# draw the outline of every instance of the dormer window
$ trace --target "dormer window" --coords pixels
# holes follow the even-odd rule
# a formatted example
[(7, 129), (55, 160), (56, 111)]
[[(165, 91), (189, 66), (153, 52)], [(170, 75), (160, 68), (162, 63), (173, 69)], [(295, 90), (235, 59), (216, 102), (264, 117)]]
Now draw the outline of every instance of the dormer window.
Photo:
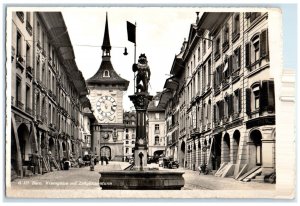
[(110, 77), (109, 71), (107, 70), (105, 70), (103, 74), (103, 77)]

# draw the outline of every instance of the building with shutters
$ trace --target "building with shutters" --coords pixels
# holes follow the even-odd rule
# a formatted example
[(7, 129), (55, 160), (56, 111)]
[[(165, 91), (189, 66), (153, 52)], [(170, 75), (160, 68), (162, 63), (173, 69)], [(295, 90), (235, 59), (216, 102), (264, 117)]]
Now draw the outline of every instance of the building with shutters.
[(149, 104), (147, 109), (148, 125), (148, 155), (157, 157), (162, 155), (165, 154), (166, 139), (165, 116), (165, 110), (159, 105), (158, 104), (160, 99), (161, 93), (162, 92), (157, 92), (157, 93)]
[(123, 136), (124, 160), (127, 161), (134, 155), (134, 151), (136, 136), (136, 112), (134, 111), (127, 111), (129, 112), (124, 112), (123, 123), (124, 121), (124, 134)]
[[(32, 172), (39, 173), (43, 173), (51, 171), (54, 169), (61, 169), (60, 163), (63, 158), (69, 159), (72, 155), (75, 158), (84, 154), (82, 150), (84, 139), (84, 134), (88, 132), (88, 128), (83, 126), (83, 120), (84, 116), (83, 109), (90, 107), (90, 103), (86, 96), (88, 92), (85, 82), (81, 72), (77, 67), (72, 46), (62, 14), (59, 12), (27, 12), (20, 11), (16, 12), (12, 12), (12, 22), (11, 63), (12, 67), (11, 71), (11, 109), (12, 113), (11, 150), (11, 178), (29, 176)], [(38, 170), (34, 170), (32, 163), (32, 156), (36, 151), (41, 157)], [(49, 157), (50, 153), (53, 158), (51, 163)]]
[[(199, 19), (198, 15), (195, 23), (191, 25), (189, 35), (184, 51), (182, 51), (181, 64), (176, 64), (179, 71), (175, 74), (171, 73), (172, 77), (166, 80), (165, 88), (166, 92), (162, 94), (161, 103), (175, 110), (179, 107), (179, 125), (185, 125), (180, 128), (179, 137), (177, 148), (179, 161), (184, 162), (183, 166), (194, 170), (199, 166), (206, 164), (214, 171), (215, 175), (224, 177), (229, 176), (242, 180), (263, 181), (264, 176), (275, 171), (275, 107), (274, 78), (270, 71), (268, 37), (268, 13), (262, 12), (231, 13), (227, 12), (204, 12)], [(178, 78), (179, 73), (184, 73), (184, 86), (171, 88), (171, 83), (169, 79)], [(177, 93), (183, 100), (173, 103)], [(250, 179), (245, 178), (248, 174), (252, 174)], [(175, 69), (174, 64), (171, 71)], [(168, 112), (165, 117), (168, 118)]]

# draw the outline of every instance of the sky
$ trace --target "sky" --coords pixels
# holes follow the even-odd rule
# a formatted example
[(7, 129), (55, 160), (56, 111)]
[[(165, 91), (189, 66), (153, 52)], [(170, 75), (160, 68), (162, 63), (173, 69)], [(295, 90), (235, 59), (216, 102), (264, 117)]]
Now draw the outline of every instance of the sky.
[[(133, 85), (133, 78), (132, 65), (134, 62), (134, 44), (127, 40), (127, 35), (126, 20), (136, 24), (137, 60), (141, 53), (145, 53), (147, 57), (149, 66), (151, 70), (151, 75), (149, 91), (151, 95), (155, 95), (159, 91), (163, 90), (165, 79), (169, 77), (170, 70), (175, 57), (180, 51), (184, 38), (188, 38), (189, 31), (191, 23), (195, 23), (196, 19), (196, 8), (186, 8), (182, 9), (166, 8), (114, 8), (97, 8), (70, 8), (66, 9), (62, 12), (74, 50), (77, 66), (82, 72), (85, 79), (92, 77), (98, 70), (102, 60), (102, 53), (101, 46), (103, 41), (106, 12), (108, 13), (108, 18), (110, 41), (112, 47), (111, 54), (111, 61), (116, 72), (122, 77), (130, 81), (128, 89), (124, 94), (123, 101), (123, 106), (125, 110), (130, 110), (132, 104), (127, 96), (134, 94)], [(128, 55), (123, 55), (124, 47), (127, 47)]]

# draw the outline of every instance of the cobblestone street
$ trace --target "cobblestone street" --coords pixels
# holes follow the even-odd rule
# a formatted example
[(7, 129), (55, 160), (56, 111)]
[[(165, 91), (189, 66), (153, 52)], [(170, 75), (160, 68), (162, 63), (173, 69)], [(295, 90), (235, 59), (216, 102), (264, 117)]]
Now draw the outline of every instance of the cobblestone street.
[[(116, 170), (123, 169), (129, 165), (127, 162), (110, 162), (109, 165), (101, 165), (97, 164), (94, 171), (90, 171), (90, 167), (76, 168), (72, 168), (66, 171), (56, 171), (40, 175), (22, 179), (18, 179), (12, 182), (12, 189), (26, 189), (39, 190), (43, 189), (54, 190), (60, 189), (71, 190), (80, 189), (82, 190), (89, 189), (102, 190), (99, 186), (99, 172), (107, 170)], [(187, 190), (271, 190), (275, 189), (275, 184), (266, 184), (250, 182), (243, 182), (237, 181), (231, 178), (222, 178), (216, 177), (212, 175), (199, 175), (198, 171), (193, 171), (181, 168), (177, 169), (171, 169), (174, 171), (184, 171), (185, 187), (182, 189)], [(156, 167), (156, 164), (151, 164), (150, 167)]]

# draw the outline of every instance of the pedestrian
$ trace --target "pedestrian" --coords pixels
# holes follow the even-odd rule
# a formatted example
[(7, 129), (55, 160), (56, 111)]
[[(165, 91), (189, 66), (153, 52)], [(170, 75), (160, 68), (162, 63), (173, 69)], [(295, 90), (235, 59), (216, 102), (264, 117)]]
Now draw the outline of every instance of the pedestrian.
[(34, 174), (38, 173), (39, 165), (39, 158), (38, 151), (34, 151), (36, 152), (32, 155), (32, 166), (34, 167), (33, 172)]
[(101, 162), (101, 165), (103, 165), (104, 157), (102, 155), (100, 158)]
[(106, 155), (105, 157), (106, 165), (108, 165), (108, 159)]
[(94, 165), (98, 164), (97, 163), (97, 155), (94, 159)]
[(90, 163), (90, 171), (94, 171), (94, 158), (95, 157), (91, 156)]

